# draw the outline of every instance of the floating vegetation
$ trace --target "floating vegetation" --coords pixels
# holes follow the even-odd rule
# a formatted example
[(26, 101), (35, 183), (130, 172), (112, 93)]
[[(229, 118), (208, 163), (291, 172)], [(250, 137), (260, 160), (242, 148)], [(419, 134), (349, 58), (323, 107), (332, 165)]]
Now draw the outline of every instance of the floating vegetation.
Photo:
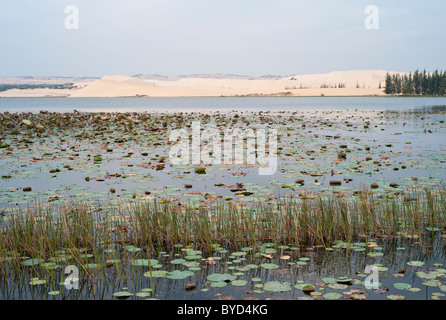
[[(444, 118), (443, 114), (375, 112), (292, 112), (282, 113), (223, 113), (210, 115), (178, 113), (174, 114), (120, 113), (0, 113), (0, 130), (3, 134), (0, 143), (0, 298), (10, 298), (20, 294), (23, 298), (88, 299), (212, 299), (230, 296), (238, 299), (352, 299), (421, 299), (444, 300), (446, 288), (444, 254), (446, 193), (441, 178), (445, 174), (444, 145), (434, 149), (423, 144), (420, 133), (441, 139), (444, 128), (438, 120)], [(256, 174), (257, 166), (242, 164), (204, 166), (191, 164), (173, 165), (168, 160), (169, 132), (199, 119), (204, 127), (228, 123), (246, 129), (250, 126), (279, 128), (278, 170), (273, 176), (261, 177)], [(379, 279), (370, 290), (368, 279), (371, 267), (378, 272)], [(431, 133), (424, 132), (424, 117), (429, 117)], [(406, 126), (399, 122), (412, 119), (419, 124)], [(65, 268), (76, 268), (77, 272), (68, 277)], [(427, 286), (430, 296), (422, 295)], [(79, 291), (67, 289), (79, 285)], [(404, 131), (403, 137), (392, 133)]]

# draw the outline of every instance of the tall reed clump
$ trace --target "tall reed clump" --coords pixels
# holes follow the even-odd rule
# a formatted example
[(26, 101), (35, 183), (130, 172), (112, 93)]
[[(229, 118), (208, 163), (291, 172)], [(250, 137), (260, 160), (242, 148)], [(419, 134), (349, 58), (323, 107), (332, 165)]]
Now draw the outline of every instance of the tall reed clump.
[(208, 248), (214, 243), (227, 244), (236, 246), (251, 245), (264, 241), (272, 241), (276, 243), (311, 244), (326, 244), (341, 239), (348, 241), (360, 235), (373, 236), (395, 236), (401, 234), (420, 234), (427, 227), (445, 227), (446, 196), (444, 190), (415, 190), (403, 196), (397, 197), (385, 194), (376, 194), (366, 191), (356, 193), (356, 195), (343, 197), (336, 194), (325, 194), (310, 198), (283, 198), (275, 200), (260, 199), (250, 204), (217, 202), (208, 207), (197, 203), (184, 206), (173, 203), (159, 204), (155, 202), (136, 202), (127, 207), (126, 215), (134, 242), (155, 247), (179, 243), (188, 244), (194, 243)]
[(132, 244), (149, 250), (153, 250), (177, 244), (198, 245), (205, 249), (216, 243), (237, 247), (244, 246), (255, 246), (259, 243), (267, 241), (277, 244), (316, 245), (328, 245), (337, 240), (351, 241), (359, 236), (395, 236), (403, 234), (420, 235), (427, 228), (441, 229), (446, 227), (446, 197), (444, 189), (426, 189), (424, 190), (411, 190), (403, 195), (378, 194), (365, 190), (352, 195), (322, 194), (311, 197), (301, 197), (272, 199), (259, 199), (253, 203), (226, 202), (181, 204), (174, 202), (136, 201), (132, 203), (124, 203), (107, 208), (103, 213), (83, 203), (73, 203), (60, 213), (51, 209), (17, 210), (9, 214), (1, 221), (0, 252), (15, 252), (19, 256), (35, 257), (44, 259), (54, 255), (57, 250), (66, 250), (82, 263), (82, 252), (88, 251), (99, 257), (105, 248), (117, 248)]
[(18, 262), (25, 258), (36, 258), (43, 261), (50, 257), (54, 258), (60, 256), (61, 252), (65, 252), (81, 264), (85, 263), (85, 259), (81, 257), (87, 251), (95, 254), (100, 243), (99, 231), (97, 227), (98, 223), (98, 217), (93, 214), (90, 207), (82, 203), (78, 203), (65, 208), (66, 207), (56, 209), (48, 207), (38, 206), (32, 209), (17, 209), (4, 217), (0, 224), (0, 252), (6, 252), (14, 257), (13, 261)]

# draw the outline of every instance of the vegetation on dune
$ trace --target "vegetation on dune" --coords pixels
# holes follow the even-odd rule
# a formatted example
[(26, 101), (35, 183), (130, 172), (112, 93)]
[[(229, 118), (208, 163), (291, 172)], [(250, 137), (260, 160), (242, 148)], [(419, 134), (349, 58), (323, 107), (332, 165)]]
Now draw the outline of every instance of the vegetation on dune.
[(72, 89), (76, 86), (72, 83), (68, 83), (64, 84), (0, 84), (0, 92), (9, 90), (14, 89), (24, 90), (29, 89)]

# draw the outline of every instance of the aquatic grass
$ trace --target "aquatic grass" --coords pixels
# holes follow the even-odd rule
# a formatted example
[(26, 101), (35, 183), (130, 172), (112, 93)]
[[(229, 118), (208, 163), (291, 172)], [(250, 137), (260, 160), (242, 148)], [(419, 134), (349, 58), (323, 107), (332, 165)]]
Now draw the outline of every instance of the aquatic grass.
[[(360, 236), (375, 237), (410, 235), (419, 235), (426, 231), (426, 227), (442, 229), (446, 226), (445, 219), (446, 198), (444, 189), (426, 190), (409, 190), (407, 194), (392, 198), (366, 191), (355, 195), (323, 194), (308, 196), (285, 197), (274, 199), (258, 199), (250, 203), (232, 203), (218, 202), (208, 205), (202, 202), (194, 202), (183, 204), (173, 201), (159, 202), (138, 200), (131, 202), (124, 202), (105, 208), (94, 207), (82, 202), (74, 202), (56, 210), (52, 207), (42, 207), (17, 209), (7, 214), (1, 221), (0, 252), (10, 252), (11, 259), (0, 263), (2, 271), (6, 264), (17, 264), (24, 257), (46, 260), (52, 257), (64, 258), (68, 255), (88, 273), (92, 273), (88, 267), (92, 260), (100, 266), (100, 273), (112, 253), (113, 259), (118, 259), (127, 254), (138, 254), (139, 249), (144, 249), (148, 258), (153, 252), (180, 244), (186, 246), (193, 244), (207, 251), (213, 251), (215, 243), (234, 248), (251, 247), (255, 253), (266, 253), (262, 243), (270, 242), (275, 249), (282, 244), (297, 245), (316, 245), (331, 246), (337, 239), (350, 243)], [(138, 250), (127, 252), (131, 245)]]
[[(179, 207), (176, 203), (167, 203), (160, 205), (156, 203), (135, 203), (132, 208), (133, 233), (136, 239), (144, 239), (147, 243), (163, 245), (175, 243), (196, 243), (209, 250), (214, 242), (241, 247), (245, 245), (258, 249), (261, 242), (272, 241), (276, 246), (281, 243), (306, 244), (326, 244), (338, 239), (349, 241), (361, 234), (384, 236), (385, 235), (397, 235), (399, 231), (411, 234), (420, 234), (426, 225), (444, 225), (444, 208), (445, 204), (444, 191), (436, 191), (436, 196), (426, 190), (431, 196), (430, 204), (425, 202), (421, 193), (415, 195), (417, 200), (409, 201), (402, 197), (391, 199), (385, 197), (381, 204), (376, 204), (376, 196), (372, 193), (364, 192), (355, 197), (331, 195), (300, 199), (286, 198), (270, 201), (260, 200), (249, 205), (237, 203), (215, 203), (210, 209), (199, 204), (191, 204)], [(426, 206), (430, 206), (431, 210), (426, 210)]]

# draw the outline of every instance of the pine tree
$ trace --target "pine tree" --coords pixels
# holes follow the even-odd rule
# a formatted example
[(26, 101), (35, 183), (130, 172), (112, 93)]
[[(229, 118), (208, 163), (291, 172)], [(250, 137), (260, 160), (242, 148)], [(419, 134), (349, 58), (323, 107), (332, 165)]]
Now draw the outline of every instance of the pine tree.
[(388, 73), (387, 72), (385, 79), (385, 91), (384, 91), (386, 94), (390, 94), (394, 93), (392, 81), (392, 78), (390, 74)]

